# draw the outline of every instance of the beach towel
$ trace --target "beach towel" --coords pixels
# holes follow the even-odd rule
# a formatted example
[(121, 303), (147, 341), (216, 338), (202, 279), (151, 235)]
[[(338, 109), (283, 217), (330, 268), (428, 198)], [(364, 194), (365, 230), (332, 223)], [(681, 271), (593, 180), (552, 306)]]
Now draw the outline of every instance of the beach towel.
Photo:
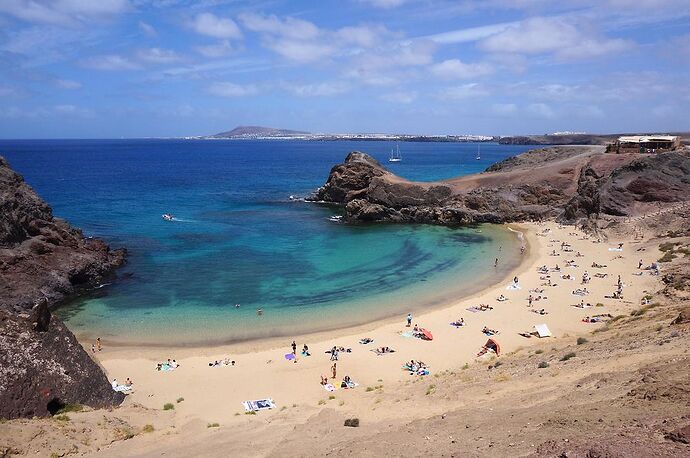
[(521, 289), (520, 285), (516, 283), (512, 283), (506, 287), (506, 290), (519, 290)]
[(285, 356), (284, 356), (286, 360), (291, 361), (289, 360), (293, 360), (297, 357), (292, 353), (287, 353), (289, 354), (285, 354)]
[(615, 252), (621, 252), (624, 250), (621, 248), (609, 248), (608, 251)]
[(474, 313), (482, 311), (478, 308), (473, 306), (474, 307), (467, 308), (466, 310), (471, 312)]
[(324, 389), (327, 391), (331, 392), (335, 391), (336, 387), (332, 384), (328, 383), (329, 384), (324, 385)]
[(400, 335), (405, 338), (410, 338), (414, 337), (414, 335), (412, 331), (404, 331), (406, 332), (402, 332)]
[(113, 387), (113, 390), (117, 392), (122, 392), (128, 394), (127, 392), (128, 392), (132, 390), (132, 387), (124, 385), (118, 385)]
[(450, 325), (457, 328), (464, 327), (465, 325), (464, 323), (452, 322), (451, 321)]
[(269, 398), (270, 399), (265, 399), (250, 401), (246, 401), (242, 402), (244, 407), (247, 412), (251, 412), (263, 410), (272, 409), (276, 407), (276, 406), (273, 400)]

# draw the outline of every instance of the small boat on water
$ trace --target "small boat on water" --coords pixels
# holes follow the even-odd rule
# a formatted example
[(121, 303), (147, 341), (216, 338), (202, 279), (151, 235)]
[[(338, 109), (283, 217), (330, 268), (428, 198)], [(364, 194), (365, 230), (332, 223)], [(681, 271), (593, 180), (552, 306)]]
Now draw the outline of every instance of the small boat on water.
[(481, 160), (480, 153), (480, 145), (478, 145), (478, 149), (477, 153), (476, 160)]
[(402, 157), (399, 150), (399, 145), (396, 145), (396, 150), (395, 154), (391, 149), (391, 154), (388, 161), (391, 162), (400, 162), (402, 161)]
[(329, 217), (329, 221), (336, 222), (341, 222), (342, 220), (342, 216), (340, 215), (336, 215)]
[(166, 213), (162, 215), (162, 218), (166, 221), (173, 221), (174, 219), (173, 215), (168, 213)]

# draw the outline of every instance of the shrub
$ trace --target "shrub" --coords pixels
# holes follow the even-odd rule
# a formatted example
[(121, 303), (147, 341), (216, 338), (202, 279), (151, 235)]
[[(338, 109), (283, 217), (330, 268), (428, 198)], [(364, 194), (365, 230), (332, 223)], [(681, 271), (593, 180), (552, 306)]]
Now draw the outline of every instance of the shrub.
[(659, 245), (659, 250), (663, 252), (667, 252), (673, 250), (676, 244), (675, 242), (666, 242)]
[(576, 356), (577, 355), (573, 352), (571, 352), (564, 355), (564, 356), (560, 358), (560, 361), (566, 361)]
[(174, 404), (170, 403), (165, 403), (163, 407), (163, 410), (174, 410), (175, 408)]
[(550, 367), (549, 366), (549, 363), (545, 361), (543, 361), (539, 363), (537, 367), (541, 369)]
[(57, 414), (62, 414), (70, 412), (80, 412), (83, 410), (84, 406), (80, 404), (67, 404), (61, 408), (57, 411)]
[(543, 350), (541, 349), (539, 349), (535, 351), (535, 354), (542, 354), (543, 352)]
[(256, 412), (254, 411), (247, 411), (246, 410), (245, 415), (256, 415)]
[(318, 403), (318, 405), (322, 405), (326, 404), (326, 401), (324, 400), (319, 400)]
[(218, 424), (220, 423), (215, 422), (213, 423), (211, 423), (207, 424), (207, 428), (213, 428), (221, 426)]
[(462, 367), (462, 370), (466, 370), (469, 369), (469, 363), (465, 363)]
[(370, 386), (368, 387), (367, 387), (365, 391), (368, 392), (374, 391), (375, 388)]
[(62, 414), (63, 415), (57, 415), (53, 417), (55, 420), (60, 421), (67, 422), (65, 421), (70, 421), (70, 417), (66, 415)]
[(581, 345), (587, 343), (588, 341), (587, 339), (583, 337), (579, 337), (577, 340), (577, 345)]
[(145, 433), (150, 433), (154, 431), (154, 429), (153, 425), (149, 424), (147, 424), (142, 428), (142, 432)]
[(658, 259), (658, 262), (664, 263), (665, 262), (670, 262), (677, 257), (676, 256), (672, 251), (667, 251), (662, 257)]
[(496, 361), (493, 367), (496, 368), (502, 365), (503, 364), (502, 361)]
[(434, 384), (430, 384), (432, 385), (429, 385), (426, 391), (426, 395), (429, 395), (433, 393), (435, 389), (435, 385)]
[(333, 400), (337, 398), (333, 395), (329, 395), (328, 399), (331, 400)]
[(177, 397), (176, 403), (180, 403), (184, 401), (185, 400), (184, 397), (179, 397), (178, 399)]
[(357, 418), (354, 418), (350, 419), (346, 419), (344, 423), (344, 426), (349, 427), (359, 427), (359, 419)]

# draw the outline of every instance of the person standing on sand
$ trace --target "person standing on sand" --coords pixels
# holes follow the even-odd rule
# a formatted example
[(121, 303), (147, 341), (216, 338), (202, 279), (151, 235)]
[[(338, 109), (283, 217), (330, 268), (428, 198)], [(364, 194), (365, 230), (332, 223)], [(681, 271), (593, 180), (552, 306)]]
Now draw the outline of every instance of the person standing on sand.
[(530, 293), (528, 300), (528, 306), (531, 307), (532, 307), (533, 297)]
[(102, 351), (102, 345), (100, 337), (98, 337), (96, 342), (98, 352)]
[(293, 339), (292, 345), (291, 343), (292, 351), (293, 355), (296, 355), (296, 350), (297, 346), (295, 341)]
[(407, 320), (407, 324), (406, 327), (410, 327), (411, 326), (412, 318), (412, 314), (410, 313), (408, 313), (406, 320)]
[(497, 267), (499, 259), (497, 258), (495, 258), (494, 268), (495, 267)]
[(638, 263), (638, 270), (642, 268), (643, 262), (641, 258)]
[(336, 365), (335, 361), (331, 368), (332, 372), (332, 378), (335, 379), (336, 379), (336, 375), (337, 371)]
[(96, 353), (96, 349), (95, 344), (92, 344), (91, 346), (91, 350), (94, 355)]

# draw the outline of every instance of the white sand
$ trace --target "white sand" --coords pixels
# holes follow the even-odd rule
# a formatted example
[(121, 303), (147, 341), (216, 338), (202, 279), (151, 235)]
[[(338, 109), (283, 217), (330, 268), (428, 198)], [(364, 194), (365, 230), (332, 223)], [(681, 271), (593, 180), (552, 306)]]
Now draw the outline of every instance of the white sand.
[[(484, 326), (501, 331), (496, 337), (504, 354), (543, 340), (519, 336), (518, 332), (531, 331), (535, 324), (547, 323), (555, 339), (586, 334), (603, 325), (582, 323), (581, 318), (597, 314), (626, 314), (638, 307), (643, 294), (654, 289), (659, 279), (646, 273), (636, 277), (638, 260), (642, 259), (647, 266), (656, 259), (657, 253), (637, 252), (639, 242), (626, 241), (622, 252), (609, 251), (618, 241), (595, 243), (570, 227), (559, 228), (555, 223), (522, 225), (529, 248), (522, 265), (508, 279), (476, 295), (414, 317), (413, 322), (433, 332), (433, 342), (401, 337), (400, 332), (411, 330), (405, 327), (405, 311), (397, 321), (382, 322), (333, 332), (294, 337), (298, 346), (298, 363), (288, 362), (284, 358), (293, 339), (266, 340), (212, 348), (106, 348), (96, 355), (106, 370), (110, 379), (116, 377), (121, 383), (129, 376), (135, 383), (135, 392), (125, 401), (156, 409), (183, 396), (184, 401), (176, 405), (176, 419), (180, 424), (194, 420), (227, 424), (240, 419), (236, 414), (243, 411), (241, 401), (252, 399), (273, 398), (279, 408), (293, 405), (318, 407), (318, 402), (333, 394), (355, 407), (367, 387), (385, 383), (387, 389), (416, 377), (400, 369), (403, 363), (412, 359), (425, 361), (433, 372), (457, 369), (476, 360), (475, 356), (488, 338), (480, 331)], [(319, 383), (321, 375), (330, 375), (332, 364), (326, 351), (334, 345), (352, 348), (352, 353), (341, 353), (335, 385), (339, 386), (343, 376), (348, 375), (360, 385), (354, 390), (337, 389), (335, 393), (327, 393)], [(532, 310), (527, 306), (529, 290), (543, 285), (536, 268), (543, 265), (553, 268), (557, 263), (562, 272), (549, 274), (556, 287), (543, 287), (548, 298), (533, 302)], [(174, 358), (181, 364), (177, 370), (170, 372), (156, 372), (156, 362)], [(617, 274), (625, 284), (623, 300), (604, 299), (616, 289)], [(208, 362), (227, 357), (238, 362), (235, 367), (209, 367)], [(472, 313), (465, 309), (482, 302), (495, 308), (491, 311)], [(397, 352), (377, 357), (370, 349), (381, 346), (393, 347)], [(581, 300), (605, 306), (583, 309), (572, 307)], [(590, 294), (584, 297), (571, 295), (572, 290), (586, 286)], [(507, 290), (514, 274), (519, 277), (520, 290)], [(460, 329), (448, 324), (462, 316), (468, 324)], [(580, 285), (581, 277), (586, 270), (593, 278), (588, 285)], [(299, 355), (305, 342), (313, 355), (305, 358)], [(373, 337), (374, 344), (362, 345), (357, 342), (363, 337)], [(560, 251), (562, 241), (572, 244), (572, 252)], [(576, 260), (577, 268), (565, 267), (566, 260)], [(543, 308), (549, 315), (541, 316), (530, 311)], [(261, 412), (268, 422), (276, 411)], [(562, 280), (559, 274), (570, 273), (574, 280)], [(500, 294), (507, 295), (509, 302), (495, 301)], [(609, 266), (603, 269), (591, 268), (593, 262)], [(594, 277), (597, 272), (608, 273), (605, 279)], [(388, 412), (387, 415), (406, 416), (405, 412)], [(551, 232), (545, 236), (536, 235), (548, 228)], [(549, 256), (554, 249), (560, 256)], [(82, 342), (89, 349), (92, 342)], [(574, 256), (578, 250), (583, 257)]]

